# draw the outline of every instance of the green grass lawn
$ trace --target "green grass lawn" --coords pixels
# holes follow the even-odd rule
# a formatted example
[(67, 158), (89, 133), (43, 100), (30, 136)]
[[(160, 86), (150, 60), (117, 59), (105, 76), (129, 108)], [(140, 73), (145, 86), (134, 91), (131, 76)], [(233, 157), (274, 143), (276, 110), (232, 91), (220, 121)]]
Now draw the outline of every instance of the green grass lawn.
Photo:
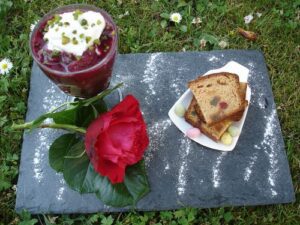
[[(151, 0), (110, 0), (96, 1), (90, 0), (82, 1), (60, 0), (53, 1), (49, 0), (0, 0), (0, 59), (9, 58), (14, 66), (8, 75), (0, 75), (0, 220), (0, 224), (20, 224), (26, 225), (37, 224), (188, 224), (300, 224), (300, 188), (299, 184), (300, 176), (300, 38), (300, 1), (273, 1), (269, 0), (249, 1), (229, 0), (225, 1)], [(261, 49), (265, 56), (283, 134), (297, 200), (294, 204), (253, 207), (231, 207), (215, 209), (185, 209), (174, 211), (135, 213), (76, 215), (48, 215), (32, 216), (27, 213), (18, 216), (14, 211), (15, 197), (15, 185), (17, 181), (22, 137), (22, 131), (12, 131), (10, 127), (13, 121), (19, 123), (24, 122), (27, 100), (32, 59), (29, 53), (28, 42), (31, 24), (50, 10), (59, 6), (79, 2), (93, 4), (104, 9), (110, 13), (118, 25), (120, 37), (119, 53), (128, 53), (168, 51), (196, 50), (196, 51), (220, 49), (219, 42), (223, 40), (228, 43), (228, 49)], [(255, 42), (250, 42), (236, 33), (237, 26), (253, 31), (259, 36)], [(176, 26), (170, 23), (166, 15), (173, 12), (180, 12), (182, 16), (182, 22)], [(253, 12), (254, 18), (249, 25), (245, 24), (244, 17)], [(191, 24), (193, 17), (199, 17), (203, 20), (201, 24)], [(201, 49), (200, 40), (205, 39), (208, 43)], [(262, 14), (259, 18), (257, 12)]]

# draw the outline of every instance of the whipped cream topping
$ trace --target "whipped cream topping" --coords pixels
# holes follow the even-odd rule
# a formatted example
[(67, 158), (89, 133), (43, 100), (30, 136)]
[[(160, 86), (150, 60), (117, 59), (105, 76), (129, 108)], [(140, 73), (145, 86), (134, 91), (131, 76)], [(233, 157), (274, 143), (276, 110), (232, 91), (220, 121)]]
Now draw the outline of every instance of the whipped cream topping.
[(52, 51), (67, 52), (75, 55), (76, 56), (82, 56), (85, 51), (91, 46), (95, 43), (99, 45), (99, 39), (105, 27), (105, 19), (99, 12), (89, 11), (84, 12), (77, 10), (76, 11), (63, 13), (55, 15), (53, 19), (49, 20), (47, 25), (46, 32), (43, 39), (47, 41), (47, 48)]

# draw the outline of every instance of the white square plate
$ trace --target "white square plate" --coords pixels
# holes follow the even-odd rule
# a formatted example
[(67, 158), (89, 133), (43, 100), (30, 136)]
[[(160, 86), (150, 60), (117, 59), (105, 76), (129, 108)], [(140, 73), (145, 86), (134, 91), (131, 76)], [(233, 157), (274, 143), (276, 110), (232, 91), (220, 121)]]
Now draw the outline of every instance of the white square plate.
[[(232, 151), (235, 147), (242, 131), (243, 126), (248, 110), (248, 106), (247, 106), (240, 121), (236, 122), (232, 124), (238, 128), (239, 132), (239, 136), (233, 137), (232, 145), (225, 145), (220, 142), (216, 142), (211, 139), (205, 135), (202, 134), (196, 138), (192, 139), (194, 141), (202, 145), (212, 149), (223, 151)], [(187, 109), (192, 99), (192, 92), (188, 89), (178, 100), (172, 107), (169, 111), (168, 115), (174, 124), (175, 124), (185, 135), (188, 129), (193, 128), (190, 124), (186, 122), (184, 118), (180, 117), (175, 114), (175, 106), (180, 103)], [(229, 61), (224, 67), (217, 69), (209, 71), (202, 76), (208, 75), (213, 73), (224, 72), (228, 72), (238, 74), (240, 82), (247, 82), (248, 79), (249, 69), (241, 65), (234, 61)], [(246, 95), (246, 100), (248, 100), (248, 105), (250, 104), (251, 94), (251, 90), (248, 84), (247, 86)]]

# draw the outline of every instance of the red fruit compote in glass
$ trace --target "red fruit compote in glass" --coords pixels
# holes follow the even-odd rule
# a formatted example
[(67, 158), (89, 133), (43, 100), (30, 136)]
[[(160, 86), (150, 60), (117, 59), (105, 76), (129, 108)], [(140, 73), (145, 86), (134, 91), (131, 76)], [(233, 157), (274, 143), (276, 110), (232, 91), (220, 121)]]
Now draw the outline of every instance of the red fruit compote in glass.
[(115, 60), (118, 39), (116, 25), (108, 14), (104, 11), (98, 8), (87, 5), (70, 5), (56, 9), (44, 16), (33, 31), (31, 36), (30, 43), (32, 54), (34, 59), (45, 74), (62, 90), (70, 95), (84, 98), (94, 96), (108, 87), (111, 79), (113, 65)]

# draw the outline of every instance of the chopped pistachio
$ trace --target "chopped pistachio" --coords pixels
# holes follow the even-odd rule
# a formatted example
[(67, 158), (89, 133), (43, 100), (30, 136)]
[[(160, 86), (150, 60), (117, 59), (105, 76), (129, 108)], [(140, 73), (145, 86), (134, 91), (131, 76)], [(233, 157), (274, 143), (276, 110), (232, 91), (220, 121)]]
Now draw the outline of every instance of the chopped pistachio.
[(77, 34), (77, 30), (73, 30), (72, 32), (73, 34)]
[(73, 14), (74, 19), (77, 20), (78, 18), (82, 13), (83, 12), (78, 9), (76, 10), (75, 11)]
[(94, 44), (99, 45), (101, 44), (99, 43), (101, 43), (99, 39), (95, 39), (97, 40), (94, 40)]
[(81, 56), (76, 56), (76, 59), (79, 60), (81, 59)]
[(47, 42), (49, 41), (48, 38), (44, 38), (44, 41)]
[(85, 26), (88, 25), (88, 21), (86, 19), (82, 19), (80, 22), (81, 26)]
[(86, 30), (89, 28), (86, 26), (82, 27)]
[(48, 22), (47, 20), (47, 24), (48, 26), (53, 25), (54, 21), (53, 23), (53, 20), (49, 20)]
[(55, 31), (58, 32), (59, 28), (56, 28)]
[(60, 22), (59, 21), (58, 26), (63, 26), (63, 24), (64, 23)]
[(54, 16), (54, 22), (59, 22), (62, 18), (60, 15), (56, 14)]
[(66, 36), (63, 35), (62, 38), (62, 44), (65, 45), (69, 43), (70, 42), (70, 38)]
[(114, 36), (116, 33), (114, 30), (111, 32), (111, 36)]
[(91, 51), (95, 49), (94, 48), (93, 46), (89, 46), (89, 50)]
[(78, 36), (82, 39), (84, 38), (84, 34), (83, 33)]
[(95, 25), (95, 23), (93, 23), (92, 22), (91, 27), (94, 27)]
[(58, 57), (60, 54), (60, 52), (56, 50), (53, 50), (51, 54), (51, 57)]
[(97, 20), (97, 25), (100, 25), (101, 23), (101, 21), (99, 20)]
[(71, 24), (68, 22), (64, 22), (64, 24), (63, 22), (64, 26), (69, 26)]
[(92, 38), (89, 36), (88, 35), (85, 39), (87, 44), (88, 43), (89, 43)]
[(72, 43), (75, 45), (79, 44), (78, 43), (77, 39), (74, 37), (72, 39)]

